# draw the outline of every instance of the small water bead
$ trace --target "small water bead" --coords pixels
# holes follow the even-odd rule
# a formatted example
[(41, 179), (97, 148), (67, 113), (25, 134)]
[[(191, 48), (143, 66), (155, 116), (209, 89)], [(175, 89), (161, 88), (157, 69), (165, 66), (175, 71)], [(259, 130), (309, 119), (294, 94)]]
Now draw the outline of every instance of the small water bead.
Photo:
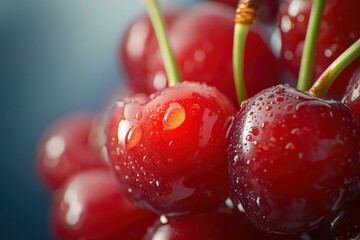
[(287, 143), (287, 145), (285, 147), (286, 150), (295, 150), (295, 145), (291, 142)]
[(181, 104), (177, 103), (171, 103), (165, 113), (163, 121), (164, 126), (166, 130), (172, 130), (177, 128), (181, 126), (185, 120), (186, 118), (186, 113), (184, 108)]
[(267, 106), (266, 109), (266, 111), (268, 111), (272, 110), (272, 106)]
[(142, 116), (142, 112), (140, 111), (138, 111), (135, 116), (135, 119), (139, 121), (140, 119), (141, 121)]
[(153, 179), (150, 183), (150, 184), (154, 189), (157, 195), (161, 197), (165, 197), (172, 193), (172, 188), (168, 185), (170, 184), (165, 183), (160, 179)]
[(126, 138), (125, 144), (127, 148), (127, 149), (131, 149), (137, 145), (140, 141), (142, 137), (143, 133), (142, 128), (138, 126), (133, 126), (129, 131)]

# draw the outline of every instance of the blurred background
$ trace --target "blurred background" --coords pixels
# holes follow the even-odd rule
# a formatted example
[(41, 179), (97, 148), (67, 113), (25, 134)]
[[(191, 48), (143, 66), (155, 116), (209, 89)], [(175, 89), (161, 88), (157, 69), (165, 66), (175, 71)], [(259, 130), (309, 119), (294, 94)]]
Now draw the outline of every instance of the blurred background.
[[(80, 110), (100, 111), (106, 102), (112, 89), (126, 81), (118, 55), (119, 44), (127, 25), (146, 8), (141, 0), (130, 1), (112, 0), (103, 1), (95, 0), (63, 0), (59, 1), (37, 0), (28, 1), (12, 0), (0, 0), (0, 144), (0, 239), (34, 239), (39, 240), (52, 238), (49, 229), (48, 210), (51, 197), (39, 180), (34, 164), (38, 139), (48, 125), (63, 116)], [(168, 5), (173, 4), (189, 5), (196, 0), (162, 0), (160, 4)]]

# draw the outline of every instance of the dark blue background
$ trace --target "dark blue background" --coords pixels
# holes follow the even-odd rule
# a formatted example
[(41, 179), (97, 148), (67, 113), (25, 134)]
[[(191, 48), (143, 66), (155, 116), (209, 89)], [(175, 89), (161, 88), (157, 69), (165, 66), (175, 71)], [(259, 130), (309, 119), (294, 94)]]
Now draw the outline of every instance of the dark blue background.
[[(63, 0), (59, 1), (39, 0), (26, 1), (12, 0), (1, 0), (0, 6), (0, 154), (0, 239), (50, 239), (48, 212), (51, 196), (39, 182), (34, 164), (37, 142), (44, 129), (51, 123), (60, 117), (79, 110), (99, 111), (103, 106), (111, 89), (126, 81), (117, 54), (120, 39), (128, 23), (145, 9), (141, 0), (135, 1), (109, 0), (105, 1), (91, 0)], [(195, 1), (190, 0), (176, 1), (160, 1), (161, 4), (187, 4)]]

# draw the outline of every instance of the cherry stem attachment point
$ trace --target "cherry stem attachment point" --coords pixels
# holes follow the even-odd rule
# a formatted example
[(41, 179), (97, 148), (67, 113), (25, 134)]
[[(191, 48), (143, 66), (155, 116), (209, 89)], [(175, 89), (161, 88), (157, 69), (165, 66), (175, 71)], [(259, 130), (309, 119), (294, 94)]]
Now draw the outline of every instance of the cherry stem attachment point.
[(313, 0), (312, 6), (308, 25), (304, 44), (300, 67), (297, 87), (299, 90), (306, 91), (310, 88), (311, 84), (314, 62), (314, 61), (319, 30), (320, 29), (321, 21), (326, 1), (327, 0)]
[(158, 41), (165, 68), (168, 80), (168, 86), (173, 86), (182, 81), (180, 76), (179, 68), (177, 63), (169, 41), (166, 28), (164, 19), (161, 13), (157, 0), (144, 0), (145, 4), (147, 5), (147, 9)]
[(352, 62), (358, 57), (360, 56), (360, 39), (359, 39), (354, 43), (335, 60), (322, 74), (316, 81), (313, 85), (309, 91), (309, 94), (316, 97), (322, 98), (326, 97), (328, 91), (332, 84), (340, 73)]
[(239, 104), (247, 98), (247, 94), (245, 84), (244, 74), (244, 70), (245, 46), (247, 37), (250, 27), (253, 22), (255, 18), (256, 12), (259, 5), (259, 0), (240, 0), (236, 11), (234, 32), (233, 49), (233, 66), (234, 82), (237, 95), (238, 102)]

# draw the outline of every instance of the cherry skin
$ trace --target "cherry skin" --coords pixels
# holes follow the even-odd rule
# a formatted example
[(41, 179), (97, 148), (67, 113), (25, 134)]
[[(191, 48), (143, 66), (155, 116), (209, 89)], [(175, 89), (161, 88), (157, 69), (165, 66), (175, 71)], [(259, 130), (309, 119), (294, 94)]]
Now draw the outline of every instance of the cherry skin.
[(96, 169), (79, 173), (71, 178), (60, 192), (55, 195), (55, 200), (52, 206), (52, 222), (55, 236), (59, 239), (65, 239), (69, 240), (74, 239), (110, 239), (141, 239), (146, 232), (147, 227), (157, 218), (157, 215), (134, 206), (127, 200), (121, 192), (117, 183), (108, 170), (102, 169)]
[(350, 202), (351, 203), (344, 208), (337, 216), (333, 218), (333, 221), (331, 225), (331, 239), (358, 239), (360, 236), (360, 218), (359, 214), (360, 210), (360, 196), (358, 195)]
[(360, 68), (358, 68), (354, 73), (348, 84), (345, 94), (342, 100), (343, 103), (350, 108), (350, 109), (355, 116), (358, 121), (360, 122)]
[(242, 205), (249, 218), (261, 229), (277, 233), (299, 233), (308, 231), (325, 222), (349, 200), (360, 180), (360, 126), (348, 108), (339, 102), (335, 101), (327, 101), (316, 98), (285, 85), (279, 85), (265, 90), (244, 102), (237, 114), (229, 136), (228, 155), (228, 163), (230, 183), (233, 194)]
[(76, 173), (89, 169), (98, 168), (104, 168), (105, 165), (101, 158), (100, 149), (97, 145), (96, 140), (92, 138), (95, 116), (94, 114), (86, 113), (77, 113), (61, 118), (46, 130), (39, 143), (37, 158), (37, 168), (44, 182), (51, 190), (55, 190), (62, 186), (67, 180), (70, 177)]
[(144, 238), (144, 240), (154, 240), (158, 239), (167, 240), (186, 240), (190, 239), (205, 240), (209, 239), (214, 240), (218, 240), (257, 239), (264, 239), (264, 232), (256, 228), (246, 217), (243, 213), (237, 212), (211, 212), (197, 215), (190, 215), (175, 217), (161, 218), (161, 220), (157, 220), (149, 229), (147, 234)]
[[(235, 11), (232, 7), (217, 3), (201, 3), (186, 11), (178, 17), (170, 25), (168, 29), (169, 39), (173, 49), (179, 68), (182, 78), (188, 81), (195, 81), (204, 82), (217, 88), (231, 99), (236, 107), (238, 104), (234, 85), (232, 61), (232, 55)], [(248, 95), (252, 96), (261, 90), (279, 83), (279, 70), (276, 58), (262, 37), (260, 27), (255, 25), (249, 33), (245, 53), (245, 78)], [(144, 92), (149, 94), (167, 87), (167, 79), (163, 62), (159, 49), (157, 48), (152, 55), (148, 56), (148, 60), (144, 59), (143, 63), (148, 69), (147, 74), (142, 74), (142, 71), (139, 72), (138, 77), (134, 78), (135, 73), (130, 73), (139, 70), (126, 68), (135, 87), (142, 86), (136, 91)], [(258, 79), (268, 79), (265, 81), (258, 81)], [(126, 52), (132, 51), (127, 48)], [(258, 70), (261, 65), (261, 71)]]
[(235, 109), (229, 100), (215, 88), (200, 83), (184, 82), (150, 96), (144, 95), (136, 95), (130, 98), (126, 98), (115, 106), (109, 116), (106, 129), (107, 139), (106, 145), (109, 159), (125, 193), (137, 205), (161, 214), (194, 212), (203, 211), (212, 207), (224, 200), (228, 194), (228, 183), (226, 171), (226, 155), (227, 131), (232, 122)]
[[(151, 22), (147, 14), (142, 14), (132, 22), (126, 31), (124, 36), (121, 42), (119, 55), (120, 61), (123, 65), (130, 80), (129, 83), (132, 89), (137, 92), (144, 92), (149, 94), (154, 92), (154, 87), (152, 82), (148, 81), (144, 83), (144, 79), (153, 72), (154, 60), (154, 52), (158, 51), (159, 47)], [(183, 11), (182, 9), (172, 8), (167, 8), (162, 10), (162, 13), (167, 27), (171, 27), (171, 26), (175, 20)]]
[[(332, 62), (353, 43), (360, 38), (360, 15), (357, 10), (360, 8), (360, 1), (354, 0), (345, 1), (337, 0), (330, 0), (326, 2), (321, 24), (316, 51), (316, 56), (314, 64), (313, 77), (314, 82)], [(279, 26), (281, 34), (282, 45), (281, 50), (281, 60), (290, 72), (297, 77), (299, 70), (302, 55), (303, 45), (311, 9), (312, 1), (300, 0), (284, 0), (280, 6), (279, 17)], [(360, 58), (356, 60), (341, 73), (331, 88), (329, 93), (338, 98), (343, 96), (347, 83), (355, 70), (360, 64)]]

